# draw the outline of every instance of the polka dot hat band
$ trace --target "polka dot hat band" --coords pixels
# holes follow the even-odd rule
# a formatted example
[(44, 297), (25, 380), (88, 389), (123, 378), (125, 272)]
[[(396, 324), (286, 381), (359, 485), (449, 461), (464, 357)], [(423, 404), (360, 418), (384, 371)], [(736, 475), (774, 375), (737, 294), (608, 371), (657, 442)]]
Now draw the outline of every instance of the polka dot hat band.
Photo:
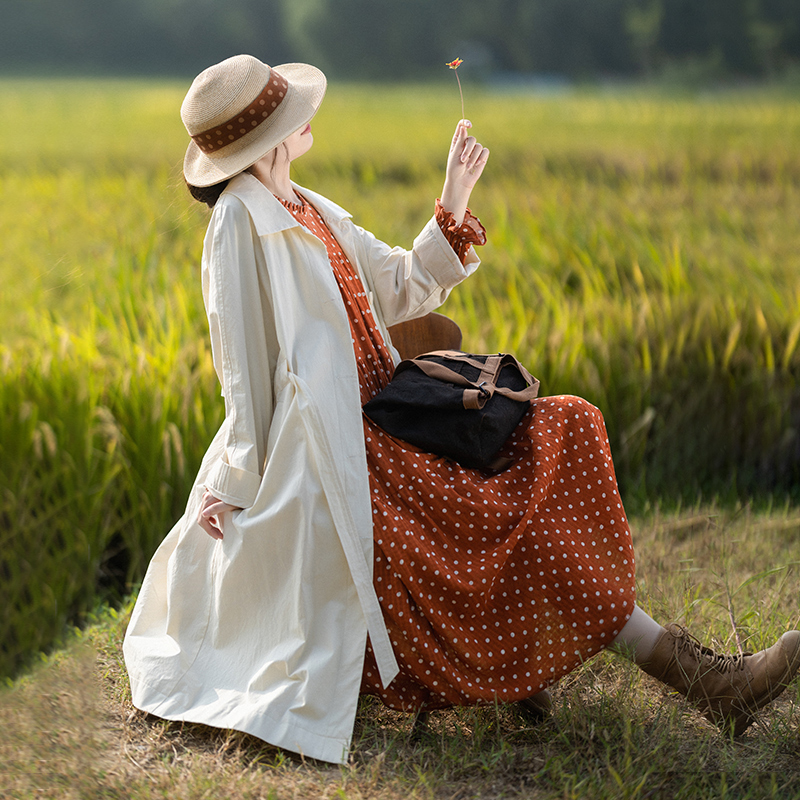
[(210, 130), (192, 136), (193, 140), (204, 153), (215, 152), (220, 149), (239, 139), (265, 120), (275, 111), (285, 96), (287, 85), (286, 80), (272, 69), (268, 82), (257, 98), (244, 110), (219, 126), (214, 126)]
[(311, 120), (320, 106), (326, 90), (326, 80), (323, 73), (311, 65), (294, 63), (271, 67), (251, 56), (239, 54), (203, 71), (193, 82), (182, 104), (181, 117), (191, 139), (184, 161), (184, 174), (188, 183), (197, 186), (209, 186), (227, 179), (246, 169)]

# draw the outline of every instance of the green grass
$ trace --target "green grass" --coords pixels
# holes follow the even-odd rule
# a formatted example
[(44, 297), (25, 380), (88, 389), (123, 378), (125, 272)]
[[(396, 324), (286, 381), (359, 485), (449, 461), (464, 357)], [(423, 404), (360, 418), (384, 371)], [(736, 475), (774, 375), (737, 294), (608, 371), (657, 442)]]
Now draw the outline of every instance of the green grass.
[[(618, 655), (602, 653), (565, 678), (554, 689), (553, 715), (537, 727), (524, 723), (509, 706), (470, 708), (434, 712), (426, 726), (415, 730), (413, 716), (388, 710), (372, 698), (361, 699), (350, 763), (343, 768), (301, 759), (246, 735), (197, 725), (166, 722), (133, 710), (119, 647), (129, 611), (101, 611), (90, 628), (74, 635), (70, 645), (0, 694), (0, 795), (22, 800), (38, 797), (200, 800), (205, 797), (386, 799), (429, 798), (511, 798), (609, 800), (624, 798), (782, 798), (800, 798), (800, 683), (795, 682), (738, 741), (726, 738), (683, 702)], [(800, 624), (796, 599), (800, 590), (800, 520), (795, 509), (757, 515), (745, 506), (734, 511), (705, 506), (667, 515), (657, 512), (632, 521), (638, 566), (640, 602), (660, 621), (679, 620), (719, 651), (736, 652), (737, 640), (746, 649), (770, 645), (784, 630)]]
[[(467, 88), (467, 112), (493, 156), (472, 203), (490, 233), (481, 271), (451, 295), (444, 310), (463, 326), (465, 346), (474, 351), (512, 350), (542, 380), (542, 394), (571, 393), (585, 396), (604, 410), (625, 501), (631, 511), (709, 502), (776, 507), (799, 499), (800, 463), (800, 106), (790, 99), (752, 93), (695, 99), (591, 94), (542, 98)], [(0, 674), (14, 673), (101, 596), (135, 587), (153, 550), (181, 511), (191, 480), (223, 412), (211, 361), (200, 292), (199, 259), (207, 214), (189, 200), (179, 177), (186, 136), (177, 113), (186, 86), (156, 82), (19, 80), (0, 82), (0, 115), (16, 122), (0, 131), (0, 570), (10, 610), (0, 620)], [(297, 179), (348, 207), (358, 222), (392, 243), (408, 244), (430, 215), (441, 184), (444, 155), (461, 105), (452, 85), (437, 87), (332, 87), (314, 124), (315, 146), (297, 165)]]

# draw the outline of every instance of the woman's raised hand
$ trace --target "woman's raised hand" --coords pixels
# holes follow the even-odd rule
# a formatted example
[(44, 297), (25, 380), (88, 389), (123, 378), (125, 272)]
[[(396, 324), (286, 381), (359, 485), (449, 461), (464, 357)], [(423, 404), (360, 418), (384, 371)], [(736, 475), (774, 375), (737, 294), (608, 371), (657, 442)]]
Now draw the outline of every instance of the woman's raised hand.
[(231, 505), (220, 500), (206, 490), (203, 496), (199, 513), (198, 514), (198, 524), (213, 538), (219, 540), (223, 538), (220, 515), (226, 512), (238, 510), (238, 507)]
[(489, 157), (489, 150), (481, 145), (469, 132), (471, 125), (470, 120), (460, 120), (456, 127), (448, 155), (445, 181), (441, 199), (444, 209), (452, 213), (457, 223), (462, 224), (471, 192), (481, 175)]

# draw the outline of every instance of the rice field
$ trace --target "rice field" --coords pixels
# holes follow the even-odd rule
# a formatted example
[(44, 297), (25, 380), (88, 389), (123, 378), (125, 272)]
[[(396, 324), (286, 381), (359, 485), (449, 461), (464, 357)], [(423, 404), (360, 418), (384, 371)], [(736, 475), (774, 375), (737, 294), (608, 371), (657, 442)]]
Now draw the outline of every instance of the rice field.
[[(468, 350), (513, 350), (541, 381), (543, 394), (572, 393), (586, 397), (603, 409), (628, 510), (638, 513), (710, 503), (787, 513), (800, 495), (800, 106), (793, 98), (754, 93), (692, 98), (592, 93), (539, 97), (465, 86), (466, 113), (493, 154), (472, 205), (489, 232), (481, 271), (451, 295), (443, 310), (460, 323)], [(207, 215), (184, 191), (179, 170), (186, 138), (177, 112), (186, 86), (177, 83), (6, 80), (0, 83), (0, 115), (15, 124), (0, 128), (0, 571), (7, 601), (0, 628), (0, 674), (12, 675), (102, 597), (118, 598), (135, 588), (150, 555), (181, 510), (193, 475), (222, 415), (200, 294), (199, 257)], [(445, 86), (332, 86), (314, 125), (315, 148), (297, 164), (296, 179), (347, 207), (357, 222), (393, 244), (408, 244), (429, 217), (442, 180), (445, 154), (461, 105), (450, 83)]]

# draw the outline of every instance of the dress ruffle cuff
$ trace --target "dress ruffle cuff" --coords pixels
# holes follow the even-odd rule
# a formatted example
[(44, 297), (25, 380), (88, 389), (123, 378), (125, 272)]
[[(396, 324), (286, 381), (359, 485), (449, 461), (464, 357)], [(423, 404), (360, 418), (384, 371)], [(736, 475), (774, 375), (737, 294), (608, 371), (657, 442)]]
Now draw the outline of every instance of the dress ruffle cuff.
[(435, 205), (435, 218), (440, 228), (463, 265), (471, 245), (484, 245), (486, 241), (486, 233), (485, 229), (477, 217), (473, 216), (468, 207), (466, 211), (464, 220), (461, 225), (457, 225), (453, 214), (442, 207), (440, 199), (437, 199)]

